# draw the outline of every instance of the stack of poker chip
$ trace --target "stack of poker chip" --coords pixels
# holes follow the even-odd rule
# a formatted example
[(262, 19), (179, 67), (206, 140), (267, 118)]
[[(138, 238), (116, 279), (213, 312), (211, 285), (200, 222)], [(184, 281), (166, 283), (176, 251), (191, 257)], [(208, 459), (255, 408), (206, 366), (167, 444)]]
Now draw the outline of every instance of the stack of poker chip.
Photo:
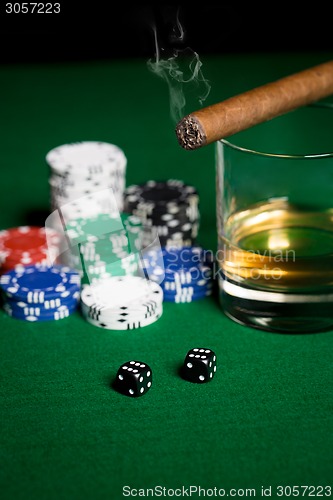
[[(65, 218), (73, 218), (78, 217), (109, 210), (104, 205), (100, 203), (100, 199), (95, 194), (102, 190), (109, 189), (112, 193), (116, 206), (120, 212), (123, 208), (123, 200), (127, 160), (123, 151), (117, 146), (109, 143), (92, 141), (65, 144), (50, 150), (46, 156), (46, 161), (50, 169), (49, 181), (51, 197), (51, 207), (52, 211), (61, 209)], [(77, 210), (76, 201), (82, 198), (85, 200)]]
[(84, 285), (81, 294), (81, 309), (83, 317), (91, 324), (97, 327), (112, 330), (131, 330), (147, 326), (153, 324), (162, 316), (163, 310), (163, 290), (157, 283), (138, 276), (126, 276), (122, 277), (111, 277), (95, 285)]
[(52, 263), (56, 258), (58, 254), (58, 250), (60, 243), (60, 236), (58, 232), (50, 228), (35, 226), (19, 226), (0, 231), (0, 274), (5, 273), (18, 265), (26, 266), (39, 263), (44, 264)]
[(76, 271), (60, 265), (46, 266), (39, 264), (29, 266), (17, 266), (12, 270), (2, 275), (0, 279), (0, 285), (2, 293), (3, 307), (4, 311), (10, 316), (14, 318), (31, 322), (36, 322), (53, 321), (63, 319), (69, 316), (76, 311), (79, 300), (81, 284), (79, 275)]
[(163, 182), (158, 182), (151, 180), (143, 184), (130, 186), (125, 189), (124, 200), (124, 211), (136, 215), (142, 220), (143, 226), (143, 246), (149, 246), (158, 236), (161, 247), (176, 247), (191, 246), (195, 244), (199, 228), (199, 197), (197, 191), (193, 186), (187, 185), (183, 182), (179, 180), (170, 180)]
[(192, 302), (206, 297), (212, 294), (214, 285), (213, 266), (213, 259), (210, 252), (200, 247), (189, 247), (155, 250), (150, 250), (146, 252), (143, 260), (144, 272), (149, 275), (150, 279), (160, 284), (164, 294), (164, 301), (180, 303)]
[(119, 214), (100, 214), (93, 217), (89, 217), (82, 219), (75, 219), (68, 221), (65, 226), (65, 234), (72, 247), (78, 245), (82, 272), (82, 284), (92, 284), (111, 277), (118, 276), (135, 275), (138, 271), (138, 264), (140, 260), (139, 252), (142, 245), (142, 225), (140, 220), (135, 216), (123, 213)]

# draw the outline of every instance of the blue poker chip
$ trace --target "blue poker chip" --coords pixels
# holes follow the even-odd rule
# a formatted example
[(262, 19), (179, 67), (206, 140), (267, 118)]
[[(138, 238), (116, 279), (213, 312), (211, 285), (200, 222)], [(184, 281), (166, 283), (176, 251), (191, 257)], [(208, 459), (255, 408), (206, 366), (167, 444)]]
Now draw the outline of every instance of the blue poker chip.
[(61, 306), (56, 310), (48, 311), (47, 313), (43, 312), (37, 307), (32, 308), (28, 311), (29, 310), (22, 311), (16, 308), (12, 308), (9, 304), (5, 303), (3, 307), (4, 311), (10, 316), (16, 319), (23, 320), (30, 322), (35, 322), (54, 321), (66, 318), (72, 314), (77, 310), (77, 303), (69, 307), (65, 306)]
[(43, 303), (36, 303), (19, 300), (8, 296), (4, 297), (4, 301), (9, 304), (13, 308), (17, 308), (21, 310), (28, 307), (37, 307), (41, 308), (46, 312), (57, 309), (62, 306), (69, 307), (73, 305), (78, 304), (80, 297), (80, 290), (79, 290), (70, 295), (64, 298), (45, 299)]
[(202, 279), (192, 283), (182, 283), (177, 280), (172, 281), (164, 280), (161, 284), (161, 286), (165, 292), (174, 292), (178, 290), (181, 290), (189, 292), (200, 292), (209, 289), (213, 288), (213, 280), (206, 280)]
[(61, 303), (58, 299), (47, 301), (55, 307), (45, 307), (45, 303), (37, 304), (25, 303), (21, 301), (16, 301), (8, 298), (5, 302), (7, 309), (10, 309), (13, 315), (26, 316), (48, 316), (64, 310), (71, 310), (77, 308), (79, 303), (77, 299), (71, 298), (71, 299)]
[(17, 266), (12, 270), (2, 275), (0, 279), (0, 286), (7, 297), (20, 301), (37, 304), (57, 298), (63, 299), (67, 299), (80, 290), (80, 276), (78, 272), (66, 266), (56, 265), (50, 267), (37, 264), (30, 266)]
[(209, 266), (199, 265), (186, 269), (180, 269), (176, 270), (168, 268), (151, 268), (146, 270), (150, 278), (155, 281), (164, 282), (169, 281), (178, 283), (182, 285), (196, 285), (200, 286), (212, 280), (212, 270)]
[(211, 252), (208, 251), (199, 246), (188, 246), (190, 247), (172, 248), (164, 248), (161, 250), (163, 258), (165, 268), (178, 269), (185, 269), (197, 266), (199, 264), (204, 264), (208, 265), (212, 261), (212, 257)]
[(213, 278), (213, 263), (214, 257), (210, 252), (198, 246), (188, 246), (190, 247), (172, 248), (164, 248), (157, 250), (151, 250), (143, 254), (143, 266), (146, 274), (152, 280), (160, 283), (164, 283), (168, 281), (183, 285), (202, 286)]
[(194, 286), (174, 286), (174, 283), (170, 283), (171, 287), (167, 287), (165, 286), (170, 284), (165, 282), (160, 285), (163, 290), (164, 295), (165, 294), (174, 294), (178, 293), (187, 294), (197, 294), (205, 293), (213, 289), (213, 283), (210, 283), (205, 286), (200, 287)]
[(206, 250), (199, 246), (186, 246), (184, 247), (176, 248), (170, 247), (163, 247), (160, 249), (156, 249), (150, 250), (144, 253), (144, 259), (147, 267), (152, 267), (158, 266), (175, 270), (180, 269), (185, 269), (194, 267), (200, 264), (204, 264), (208, 266), (211, 266), (214, 260), (214, 256), (210, 250)]
[(172, 294), (168, 293), (164, 293), (164, 298), (162, 299), (166, 302), (183, 303), (188, 303), (193, 302), (197, 300), (203, 299), (211, 295), (213, 291), (209, 290), (203, 293), (193, 294), (184, 294), (182, 293), (178, 294), (176, 293)]
[(213, 286), (211, 285), (210, 285), (200, 288), (190, 286), (186, 287), (179, 287), (166, 289), (162, 284), (161, 286), (163, 290), (163, 294), (176, 295), (174, 294), (193, 295), (191, 294), (197, 295), (204, 294), (213, 290)]

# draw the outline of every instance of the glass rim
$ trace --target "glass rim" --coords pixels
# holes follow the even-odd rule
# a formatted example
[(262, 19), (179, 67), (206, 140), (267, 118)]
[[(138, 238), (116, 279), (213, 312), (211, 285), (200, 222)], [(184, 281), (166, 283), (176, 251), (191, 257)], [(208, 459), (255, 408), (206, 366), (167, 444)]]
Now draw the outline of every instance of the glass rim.
[[(296, 159), (318, 159), (322, 158), (333, 157), (333, 152), (321, 153), (299, 154), (273, 153), (266, 152), (239, 146), (225, 139), (221, 139), (217, 142), (219, 142), (233, 149), (258, 156), (262, 156), (275, 158)], [(333, 109), (333, 103), (326, 103), (313, 103), (309, 105), (303, 107), (315, 107), (322, 108)]]

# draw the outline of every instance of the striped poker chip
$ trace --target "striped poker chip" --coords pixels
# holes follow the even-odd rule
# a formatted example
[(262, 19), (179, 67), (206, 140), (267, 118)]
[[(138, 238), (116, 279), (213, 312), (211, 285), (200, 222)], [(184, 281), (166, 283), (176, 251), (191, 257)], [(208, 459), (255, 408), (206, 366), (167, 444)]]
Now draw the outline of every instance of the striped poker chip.
[(57, 265), (49, 267), (37, 264), (32, 266), (17, 266), (12, 270), (2, 275), (0, 279), (0, 286), (6, 296), (15, 300), (20, 301), (37, 304), (57, 298), (64, 299), (69, 297), (80, 290), (80, 276), (78, 272), (65, 266)]

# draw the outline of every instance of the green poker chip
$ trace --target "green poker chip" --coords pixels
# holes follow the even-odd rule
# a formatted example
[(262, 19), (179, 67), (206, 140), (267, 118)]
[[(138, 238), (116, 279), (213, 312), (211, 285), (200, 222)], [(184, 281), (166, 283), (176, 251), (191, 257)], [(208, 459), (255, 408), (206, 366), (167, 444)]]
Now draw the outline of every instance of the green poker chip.
[(124, 213), (116, 214), (99, 214), (96, 216), (88, 218), (81, 218), (69, 220), (65, 224), (65, 229), (66, 235), (72, 244), (84, 243), (88, 241), (93, 241), (104, 240), (124, 234), (139, 234), (142, 227), (142, 223), (138, 217)]
[(142, 224), (139, 218), (130, 214), (121, 213), (116, 215), (102, 214), (89, 218), (69, 221), (66, 225), (66, 231), (69, 239), (72, 243), (78, 245), (82, 271), (82, 283), (85, 284), (93, 283), (111, 277), (132, 275), (137, 275), (139, 267), (140, 257), (138, 252), (142, 249)]

